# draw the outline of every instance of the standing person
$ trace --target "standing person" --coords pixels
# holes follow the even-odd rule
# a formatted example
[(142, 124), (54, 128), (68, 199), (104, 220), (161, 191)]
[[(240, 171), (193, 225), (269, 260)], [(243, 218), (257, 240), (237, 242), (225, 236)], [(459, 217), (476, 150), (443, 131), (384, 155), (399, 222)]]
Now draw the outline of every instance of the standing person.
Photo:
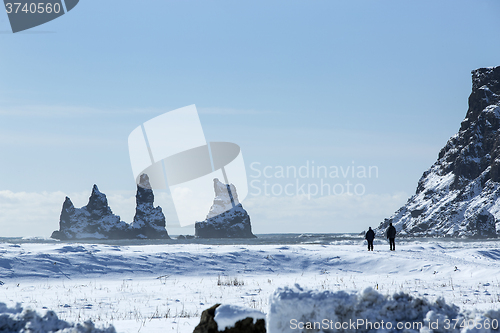
[(389, 239), (390, 245), (390, 249), (391, 251), (395, 251), (395, 244), (396, 230), (394, 226), (393, 226), (391, 222), (387, 230), (387, 238)]
[(365, 237), (366, 241), (367, 239), (368, 245), (368, 251), (373, 251), (373, 241), (375, 237), (375, 234), (371, 227), (368, 228), (370, 229), (366, 232)]

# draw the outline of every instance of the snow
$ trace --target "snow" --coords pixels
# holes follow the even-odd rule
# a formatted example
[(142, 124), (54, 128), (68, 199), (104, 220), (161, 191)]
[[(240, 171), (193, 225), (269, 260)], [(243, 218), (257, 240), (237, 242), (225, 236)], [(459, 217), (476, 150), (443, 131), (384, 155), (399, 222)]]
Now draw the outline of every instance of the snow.
[(196, 222), (195, 227), (195, 236), (202, 238), (250, 238), (255, 237), (251, 231), (251, 224), (249, 216), (241, 203), (219, 215), (209, 218), (201, 222)]
[(484, 110), (485, 113), (489, 113), (494, 115), (494, 117), (499, 118), (500, 118), (500, 107), (497, 105), (488, 105)]
[[(403, 292), (396, 293), (391, 296), (385, 296), (369, 287), (360, 293), (353, 293), (312, 290), (305, 290), (297, 284), (293, 288), (287, 287), (278, 289), (272, 296), (268, 318), (268, 331), (275, 333), (291, 333), (297, 331), (317, 332), (322, 330), (328, 332), (348, 331), (357, 332), (374, 332), (380, 330), (386, 330), (394, 332), (406, 332), (410, 329), (421, 332), (445, 331), (452, 332), (446, 328), (458, 321), (459, 325), (470, 322), (470, 327), (477, 326), (493, 325), (498, 327), (500, 320), (500, 311), (491, 310), (484, 314), (467, 312), (460, 313), (458, 306), (447, 304), (443, 298), (439, 298), (433, 302), (429, 302), (426, 298), (415, 297)], [(465, 326), (463, 331), (468, 331)]]
[(1, 332), (7, 332), (11, 333), (18, 332), (22, 333), (26, 332), (37, 333), (50, 333), (54, 332), (65, 333), (116, 333), (114, 327), (110, 326), (103, 329), (96, 328), (94, 324), (90, 321), (86, 321), (81, 324), (79, 323), (75, 324), (66, 322), (59, 319), (54, 311), (46, 311), (41, 315), (30, 309), (24, 309), (17, 303), (15, 308), (9, 308), (4, 303), (0, 303), (0, 328)]
[(442, 176), (440, 176), (435, 173), (429, 173), (429, 174), (426, 178), (424, 184), (425, 184), (425, 188), (431, 188), (435, 191), (438, 192), (448, 188), (453, 182), (455, 178), (454, 174), (450, 172), (446, 175)]
[(254, 309), (246, 308), (229, 304), (223, 304), (216, 308), (214, 320), (216, 321), (218, 329), (221, 330), (228, 328), (234, 327), (236, 322), (248, 318), (253, 318), (253, 322), (256, 323), (257, 320), (266, 318), (266, 315), (260, 311)]
[[(273, 318), (270, 310), (280, 292), (287, 287), (295, 293), (317, 297), (340, 297), (342, 291), (356, 305), (367, 287), (381, 294), (367, 293), (384, 304), (392, 303), (394, 293), (403, 293), (415, 298), (426, 298), (431, 307), (441, 296), (450, 307), (453, 303), (459, 307), (458, 313), (478, 313), (479, 319), (487, 311), (498, 311), (500, 304), (500, 245), (499, 241), (407, 240), (397, 239), (396, 251), (390, 251), (385, 239), (375, 238), (375, 251), (367, 252), (365, 240), (351, 236), (308, 235), (307, 237), (262, 236), (256, 239), (207, 241), (136, 241), (132, 243), (121, 241), (83, 242), (79, 243), (18, 240), (0, 243), (0, 300), (13, 309), (18, 302), (23, 309), (31, 309), (42, 315), (47, 311), (54, 311), (58, 318), (69, 323), (83, 323), (89, 319), (99, 327), (115, 326), (117, 332), (191, 332), (199, 322), (202, 311), (218, 303), (260, 311)], [(434, 311), (436, 316), (444, 313)]]
[(213, 204), (210, 209), (206, 219), (209, 219), (215, 217), (225, 212), (234, 208), (234, 206), (239, 204), (237, 192), (235, 186), (232, 184), (229, 185), (230, 195), (229, 193), (227, 184), (220, 182), (218, 178), (214, 178), (214, 188), (215, 196)]

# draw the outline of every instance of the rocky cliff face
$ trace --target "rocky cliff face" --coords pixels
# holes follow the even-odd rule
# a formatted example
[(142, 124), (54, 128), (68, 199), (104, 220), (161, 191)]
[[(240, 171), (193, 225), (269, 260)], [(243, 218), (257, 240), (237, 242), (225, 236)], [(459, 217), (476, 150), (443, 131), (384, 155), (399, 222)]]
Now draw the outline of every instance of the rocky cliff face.
[(127, 223), (120, 221), (120, 217), (113, 214), (108, 204), (107, 199), (105, 194), (101, 193), (96, 185), (94, 185), (87, 205), (81, 208), (75, 208), (69, 197), (67, 196), (63, 205), (60, 217), (60, 230), (54, 231), (51, 237), (58, 239), (90, 239), (88, 238), (103, 239), (109, 238), (113, 239), (126, 238), (126, 234), (128, 227)]
[(214, 180), (214, 186), (215, 196), (213, 205), (211, 207), (207, 216), (207, 219), (217, 216), (231, 209), (240, 204), (238, 198), (236, 189), (233, 184), (227, 185), (221, 182), (216, 178)]
[(149, 181), (149, 177), (145, 174), (140, 175), (140, 182), (137, 187), (136, 202), (136, 213), (132, 224), (131, 229), (134, 234), (135, 238), (146, 238), (150, 239), (155, 238), (169, 238), (169, 237), (165, 228), (166, 224), (164, 215), (161, 207), (154, 207), (154, 195)]
[(147, 175), (141, 175), (141, 183), (137, 188), (136, 202), (137, 202), (136, 214), (133, 223), (129, 224), (120, 220), (120, 216), (114, 215), (108, 204), (107, 199), (105, 194), (99, 191), (98, 187), (94, 185), (88, 204), (81, 208), (75, 208), (69, 197), (66, 197), (60, 216), (60, 229), (53, 232), (51, 238), (64, 240), (73, 239), (123, 239), (146, 238), (156, 239), (169, 238), (165, 226), (165, 218), (160, 207), (153, 208), (154, 197), (148, 181)]
[(443, 149), (439, 152), (438, 159), (423, 175), (419, 181), (415, 195), (390, 218), (381, 223), (378, 232), (385, 230), (391, 221), (402, 236), (472, 237), (496, 237), (500, 229), (500, 81), (500, 67), (482, 68), (472, 71), (472, 92), (469, 98), (469, 108), (458, 133), (451, 137)]
[(238, 200), (236, 189), (233, 185), (226, 185), (215, 178), (214, 183), (215, 199), (205, 221), (195, 223), (195, 236), (202, 238), (255, 238), (256, 236), (252, 233), (250, 219), (249, 215)]

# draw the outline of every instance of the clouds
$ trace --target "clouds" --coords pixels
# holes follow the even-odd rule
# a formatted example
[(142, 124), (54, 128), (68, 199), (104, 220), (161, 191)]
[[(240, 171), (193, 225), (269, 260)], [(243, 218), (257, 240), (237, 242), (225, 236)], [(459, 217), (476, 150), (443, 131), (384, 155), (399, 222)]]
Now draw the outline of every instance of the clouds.
[(215, 115), (222, 115), (226, 116), (233, 115), (258, 115), (267, 114), (273, 111), (261, 111), (253, 109), (238, 109), (234, 108), (212, 107), (203, 107), (198, 109), (198, 110), (200, 114)]
[[(116, 117), (125, 115), (137, 114), (151, 117), (171, 110), (171, 108), (154, 108), (150, 107), (138, 108), (106, 107), (79, 105), (63, 104), (19, 104), (20, 101), (12, 101), (17, 102), (15, 106), (11, 106), (7, 103), (0, 107), (0, 116), (5, 116), (21, 118), (27, 117), (42, 118), (53, 118), (58, 119), (62, 118), (77, 119), (99, 116), (107, 116)], [(229, 110), (233, 112), (239, 113), (239, 110), (212, 108), (208, 110)]]
[(33, 104), (31, 105), (18, 105), (14, 107), (7, 107), (5, 106), (0, 108), (0, 116), (30, 117), (43, 118), (58, 118), (62, 117), (66, 118), (81, 117), (89, 116), (89, 115), (102, 113), (104, 111), (98, 108), (82, 106), (60, 105), (37, 105)]
[(397, 193), (395, 194), (370, 194), (362, 196), (349, 195), (329, 196), (308, 199), (307, 196), (279, 197), (250, 197), (243, 203), (251, 218), (252, 226), (254, 233), (275, 233), (292, 232), (296, 233), (309, 232), (329, 233), (360, 232), (371, 226), (376, 226), (386, 218), (393, 214), (408, 198), (407, 193)]
[(65, 194), (61, 192), (54, 192), (50, 193), (46, 192), (40, 193), (17, 192), (7, 191), (0, 191), (0, 216), (1, 236), (6, 237), (35, 236), (50, 236), (51, 232), (58, 229), (58, 217), (60, 213), (61, 206), (65, 198)]
[(0, 146), (9, 147), (14, 147), (32, 148), (34, 147), (46, 149), (52, 149), (64, 147), (72, 147), (76, 146), (81, 147), (86, 147), (90, 146), (97, 147), (104, 145), (115, 147), (120, 147), (124, 145), (122, 140), (117, 138), (101, 137), (97, 137), (89, 135), (47, 132), (22, 131), (17, 131), (3, 130), (0, 134)]

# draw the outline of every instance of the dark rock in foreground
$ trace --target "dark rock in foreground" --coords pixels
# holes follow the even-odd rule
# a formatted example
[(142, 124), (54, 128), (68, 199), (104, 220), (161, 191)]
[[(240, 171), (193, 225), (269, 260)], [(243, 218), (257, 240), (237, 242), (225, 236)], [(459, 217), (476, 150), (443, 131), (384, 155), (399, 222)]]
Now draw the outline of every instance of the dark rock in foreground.
[(220, 304), (216, 304), (210, 308), (203, 311), (200, 319), (200, 323), (194, 329), (193, 333), (216, 333), (220, 332), (229, 333), (266, 333), (266, 325), (264, 319), (258, 319), (254, 324), (254, 319), (250, 317), (240, 320), (235, 323), (234, 327), (226, 328), (223, 330), (219, 330), (217, 322), (215, 320), (215, 313)]
[(195, 328), (193, 332), (194, 333), (214, 333), (218, 332), (218, 326), (214, 319), (215, 315), (215, 312), (216, 308), (220, 306), (220, 304), (216, 304), (210, 308), (203, 311), (201, 315), (200, 322)]
[(129, 224), (120, 220), (120, 216), (114, 214), (108, 204), (107, 199), (105, 194), (99, 191), (97, 185), (94, 185), (88, 204), (81, 208), (75, 208), (69, 197), (66, 197), (60, 216), (60, 229), (53, 232), (51, 238), (63, 240), (76, 239), (133, 239), (138, 238), (161, 239), (168, 239), (169, 237), (165, 228), (165, 218), (160, 207), (153, 208), (154, 196), (150, 186), (148, 177), (145, 174), (141, 176), (141, 182), (137, 187), (136, 204), (137, 202), (136, 213), (133, 224)]
[(472, 71), (472, 92), (469, 98), (469, 108), (458, 133), (451, 137), (439, 154), (438, 159), (430, 169), (425, 172), (419, 181), (415, 195), (390, 218), (381, 223), (377, 230), (379, 234), (385, 230), (391, 221), (401, 236), (461, 237), (496, 238), (500, 229), (500, 66), (492, 68), (482, 68)]
[(233, 185), (225, 185), (216, 178), (214, 181), (215, 199), (205, 221), (195, 223), (195, 236), (202, 238), (256, 238), (251, 229), (250, 217), (246, 211), (238, 200), (236, 189)]

